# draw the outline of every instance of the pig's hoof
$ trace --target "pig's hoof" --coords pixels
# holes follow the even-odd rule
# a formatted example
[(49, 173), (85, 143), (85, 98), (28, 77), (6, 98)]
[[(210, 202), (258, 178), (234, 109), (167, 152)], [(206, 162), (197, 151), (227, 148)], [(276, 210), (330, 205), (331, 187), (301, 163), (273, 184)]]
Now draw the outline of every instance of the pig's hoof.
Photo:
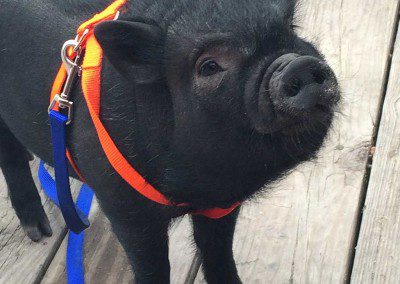
[(36, 224), (26, 225), (22, 225), (22, 226), (24, 230), (27, 235), (32, 241), (37, 242), (41, 240), (43, 236), (50, 237), (53, 235), (52, 230), (50, 226), (50, 224), (46, 215), (43, 216), (45, 217), (41, 220), (37, 220)]
[(44, 237), (51, 237), (53, 233), (47, 216), (42, 207), (41, 207), (34, 210), (28, 210), (24, 212), (20, 218), (21, 224), (24, 230), (27, 235), (32, 241), (36, 242), (40, 241)]

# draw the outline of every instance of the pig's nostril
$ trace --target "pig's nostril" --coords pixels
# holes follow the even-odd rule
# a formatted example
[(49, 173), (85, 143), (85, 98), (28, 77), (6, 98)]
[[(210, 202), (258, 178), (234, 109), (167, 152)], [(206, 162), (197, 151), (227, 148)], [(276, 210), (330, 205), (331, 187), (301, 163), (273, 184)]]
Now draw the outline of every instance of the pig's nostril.
[(327, 75), (323, 72), (314, 72), (313, 75), (313, 77), (316, 83), (321, 85), (321, 84), (325, 83), (325, 82), (327, 79)]
[(293, 97), (297, 96), (300, 91), (302, 87), (302, 84), (300, 80), (296, 78), (287, 86), (286, 91), (288, 93), (286, 93), (288, 97)]

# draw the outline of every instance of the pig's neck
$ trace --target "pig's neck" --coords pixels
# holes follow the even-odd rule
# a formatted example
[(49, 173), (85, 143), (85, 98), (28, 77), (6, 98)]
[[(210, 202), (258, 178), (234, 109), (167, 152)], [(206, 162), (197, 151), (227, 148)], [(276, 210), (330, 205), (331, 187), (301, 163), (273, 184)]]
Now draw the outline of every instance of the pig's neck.
[(273, 181), (293, 165), (294, 161), (284, 160), (288, 157), (276, 157), (276, 153), (281, 153), (281, 149), (275, 149), (265, 145), (271, 145), (262, 138), (257, 139), (248, 131), (241, 129), (234, 129), (222, 124), (213, 123), (212, 126), (204, 124), (192, 125), (195, 130), (189, 135), (175, 133), (175, 137), (173, 150), (174, 158), (170, 160), (168, 175), (165, 190), (179, 201), (186, 201), (201, 207), (217, 206), (228, 207), (234, 202), (245, 200), (263, 188), (266, 183)]

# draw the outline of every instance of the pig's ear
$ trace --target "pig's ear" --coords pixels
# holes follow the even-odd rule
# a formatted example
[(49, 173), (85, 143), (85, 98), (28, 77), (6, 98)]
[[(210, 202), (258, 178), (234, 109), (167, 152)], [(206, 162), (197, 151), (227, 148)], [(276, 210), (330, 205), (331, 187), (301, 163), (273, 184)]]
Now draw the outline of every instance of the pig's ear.
[(162, 69), (161, 65), (163, 56), (164, 42), (164, 33), (156, 24), (142, 22), (120, 21), (105, 22), (97, 26), (95, 30), (95, 35), (103, 50), (105, 55), (114, 67), (126, 77), (133, 80), (137, 83), (146, 84), (159, 80), (162, 76)]

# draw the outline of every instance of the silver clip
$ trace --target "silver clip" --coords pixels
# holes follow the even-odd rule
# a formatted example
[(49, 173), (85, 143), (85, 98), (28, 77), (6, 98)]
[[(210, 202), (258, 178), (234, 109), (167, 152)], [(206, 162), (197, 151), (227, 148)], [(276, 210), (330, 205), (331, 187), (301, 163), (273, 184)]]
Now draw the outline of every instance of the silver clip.
[(48, 110), (50, 114), (51, 111), (54, 107), (56, 103), (58, 103), (60, 108), (63, 109), (67, 108), (68, 110), (68, 119), (66, 123), (67, 125), (71, 123), (72, 119), (72, 110), (73, 102), (70, 101), (66, 99), (64, 99), (59, 95), (55, 95), (55, 96), (50, 105)]
[(119, 19), (120, 13), (120, 11), (117, 11), (115, 16), (113, 20), (114, 20), (114, 21)]
[[(77, 36), (75, 39), (66, 41), (63, 46), (61, 50), (61, 57), (62, 61), (67, 73), (67, 77), (61, 94), (57, 94), (54, 98), (48, 109), (49, 114), (54, 107), (57, 102), (62, 110), (63, 109), (68, 108), (68, 116), (67, 125), (71, 123), (73, 114), (72, 110), (73, 102), (69, 101), (69, 96), (74, 82), (77, 76), (80, 76), (81, 70), (80, 64), (81, 62), (82, 48), (82, 44), (84, 40), (88, 34), (89, 30), (87, 28), (79, 39)], [(67, 52), (72, 49), (75, 54), (75, 58), (71, 59)]]

